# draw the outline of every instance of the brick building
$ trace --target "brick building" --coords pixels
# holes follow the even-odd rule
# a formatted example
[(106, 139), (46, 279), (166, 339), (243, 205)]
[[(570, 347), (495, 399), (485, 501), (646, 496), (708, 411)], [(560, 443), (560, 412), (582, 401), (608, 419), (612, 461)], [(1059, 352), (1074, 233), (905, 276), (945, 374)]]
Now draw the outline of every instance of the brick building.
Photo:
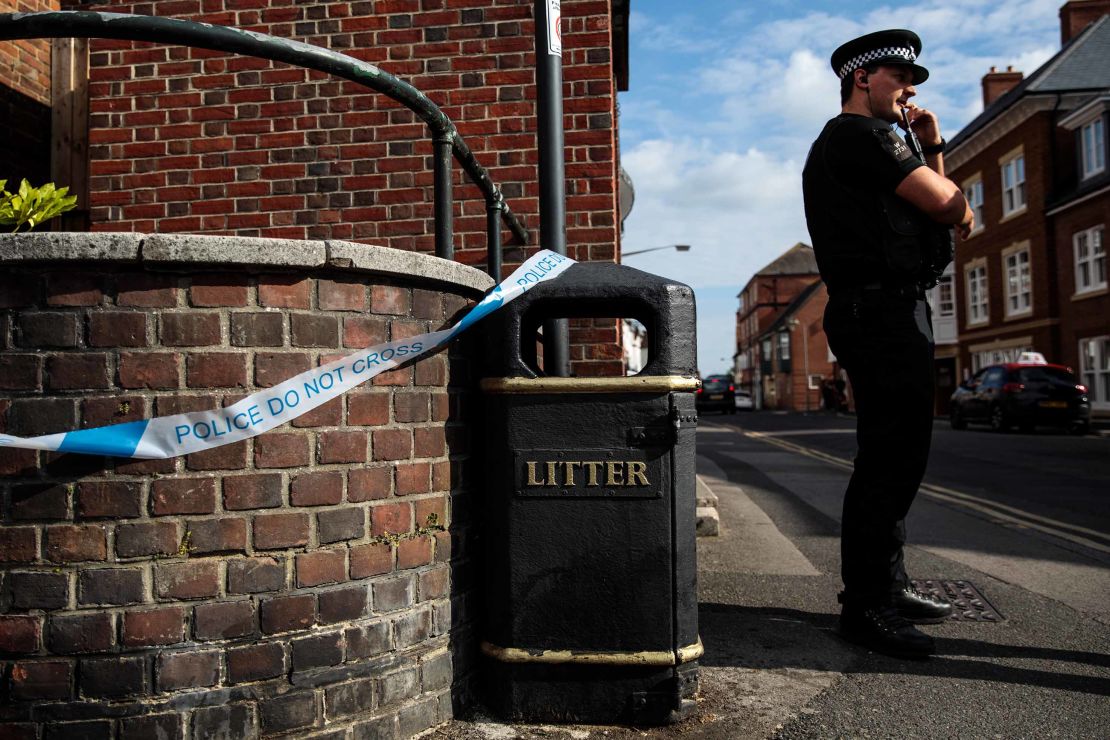
[[(422, 252), (433, 251), (432, 146), (426, 127), (415, 115), (392, 100), (353, 83), (284, 64), (190, 48), (100, 39), (76, 47), (69, 103), (88, 116), (54, 123), (53, 138), (87, 153), (87, 174), (72, 166), (54, 178), (84, 197), (88, 228), (101, 230), (347, 240)], [(289, 0), (177, 0), (148, 3), (63, 0), (62, 9), (146, 14), (228, 25), (306, 42), (354, 56), (415, 85), (446, 113), (531, 233), (533, 249), (539, 225), (532, 4), (526, 0), (383, 0), (304, 2)], [(620, 251), (619, 162), (616, 115), (617, 91), (627, 88), (628, 0), (566, 0), (562, 5), (568, 255), (579, 260), (615, 260)], [(485, 263), (486, 206), (477, 188), (454, 166), (455, 260), (475, 266)], [(604, 327), (590, 326), (572, 337), (572, 372), (579, 375), (621, 374), (619, 326), (611, 321)], [(506, 270), (524, 258), (522, 250), (508, 252)], [(24, 65), (43, 61), (22, 52)]]
[(1039, 351), (1052, 361), (1072, 366), (1091, 389), (1093, 410), (1110, 414), (1110, 295), (1107, 288), (1104, 239), (1106, 218), (1110, 210), (1110, 172), (1107, 168), (1107, 114), (1110, 104), (1110, 1), (1069, 1), (1060, 10), (1063, 49), (1028, 77), (1012, 70), (989, 72), (983, 79), (984, 111), (952, 139), (945, 159), (949, 177), (961, 186), (976, 211), (976, 230), (956, 248), (955, 283), (959, 312), (959, 374), (964, 377), (991, 363), (1016, 359), (1020, 351)]
[(837, 368), (822, 327), (822, 322), (828, 299), (827, 289), (822, 281), (818, 280), (804, 288), (777, 316), (753, 344), (756, 350), (754, 362), (758, 363), (760, 382), (761, 407), (802, 412), (816, 411), (823, 408), (822, 387), (825, 382), (837, 379)]
[[(773, 358), (781, 357), (784, 347), (789, 360), (790, 340), (788, 331), (785, 339), (781, 339), (777, 330), (787, 312), (798, 312), (797, 299), (821, 281), (812, 248), (799, 242), (755, 274), (738, 295), (739, 305), (736, 315), (736, 352), (734, 356), (734, 376), (737, 386), (750, 392), (757, 407), (780, 407), (785, 396), (794, 397), (791, 384), (774, 378), (779, 366), (770, 364)], [(820, 338), (814, 340), (814, 346), (827, 346), (818, 316), (816, 323)], [(826, 296), (823, 300), (816, 298), (822, 312), (828, 297), (823, 288), (818, 292)], [(799, 390), (800, 408), (805, 408), (803, 393)], [(806, 306), (813, 296), (807, 292)], [(815, 325), (807, 320), (807, 326)], [(799, 348), (802, 341), (799, 335)]]

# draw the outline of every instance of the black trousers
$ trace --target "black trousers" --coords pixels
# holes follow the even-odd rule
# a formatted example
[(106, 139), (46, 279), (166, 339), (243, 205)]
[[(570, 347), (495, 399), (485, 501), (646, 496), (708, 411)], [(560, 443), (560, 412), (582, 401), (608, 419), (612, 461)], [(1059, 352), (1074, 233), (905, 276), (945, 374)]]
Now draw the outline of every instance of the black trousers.
[(923, 478), (930, 449), (934, 401), (933, 359), (934, 346), (929, 309), (924, 299), (894, 296), (880, 291), (862, 291), (830, 298), (823, 323), (832, 352), (848, 373), (857, 413), (858, 452), (844, 501), (841, 548), (845, 604), (877, 605), (888, 599), (890, 594), (908, 585), (902, 551), (906, 538), (905, 519)]

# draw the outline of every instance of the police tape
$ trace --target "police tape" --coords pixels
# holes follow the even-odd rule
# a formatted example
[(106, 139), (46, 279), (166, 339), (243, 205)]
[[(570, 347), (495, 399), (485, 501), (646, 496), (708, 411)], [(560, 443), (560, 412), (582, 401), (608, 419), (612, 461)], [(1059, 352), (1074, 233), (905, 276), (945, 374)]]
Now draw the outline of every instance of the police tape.
[(164, 459), (209, 449), (257, 436), (294, 419), (338, 397), (379, 374), (393, 369), (441, 347), (491, 313), (541, 282), (555, 278), (573, 264), (574, 260), (543, 249), (525, 262), (504, 281), (499, 284), (451, 328), (372, 346), (298, 375), (219, 410), (186, 413), (96, 428), (26, 438), (0, 433), (0, 446), (83, 454), (150, 459)]

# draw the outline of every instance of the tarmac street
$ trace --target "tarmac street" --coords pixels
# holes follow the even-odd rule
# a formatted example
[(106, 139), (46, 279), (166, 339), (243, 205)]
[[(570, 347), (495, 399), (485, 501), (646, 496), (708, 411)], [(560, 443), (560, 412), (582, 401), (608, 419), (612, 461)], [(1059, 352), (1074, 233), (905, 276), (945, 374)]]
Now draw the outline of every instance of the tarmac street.
[(837, 637), (840, 507), (855, 448), (853, 417), (756, 412), (731, 416), (701, 416), (697, 438), (699, 483), (717, 495), (721, 534), (698, 539), (699, 625), (706, 652), (700, 662), (700, 698), (697, 716), (665, 728), (512, 726), (484, 720), (452, 723), (438, 731), (446, 738), (814, 738), (845, 737), (922, 738), (1107, 738), (1110, 725), (1110, 513), (1104, 499), (1110, 488), (1110, 438), (1056, 434), (1001, 434), (975, 430), (953, 432), (945, 421), (936, 422), (931, 465), (908, 522), (907, 566), (912, 578), (971, 582), (1002, 617), (997, 623), (957, 621), (922, 628), (937, 638), (938, 655), (923, 661), (904, 661), (872, 653)]

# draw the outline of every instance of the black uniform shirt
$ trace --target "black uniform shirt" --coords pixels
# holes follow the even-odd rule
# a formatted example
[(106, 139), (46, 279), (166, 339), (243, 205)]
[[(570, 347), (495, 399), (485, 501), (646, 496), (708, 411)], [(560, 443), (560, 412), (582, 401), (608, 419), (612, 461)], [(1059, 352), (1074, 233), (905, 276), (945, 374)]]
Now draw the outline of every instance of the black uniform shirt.
[(882, 193), (891, 194), (908, 174), (923, 164), (888, 124), (880, 119), (852, 114), (842, 114), (828, 122), (811, 148), (803, 173), (803, 189), (807, 222), (819, 270), (831, 295), (843, 290), (891, 279), (882, 254), (882, 222), (886, 218), (880, 199)]

